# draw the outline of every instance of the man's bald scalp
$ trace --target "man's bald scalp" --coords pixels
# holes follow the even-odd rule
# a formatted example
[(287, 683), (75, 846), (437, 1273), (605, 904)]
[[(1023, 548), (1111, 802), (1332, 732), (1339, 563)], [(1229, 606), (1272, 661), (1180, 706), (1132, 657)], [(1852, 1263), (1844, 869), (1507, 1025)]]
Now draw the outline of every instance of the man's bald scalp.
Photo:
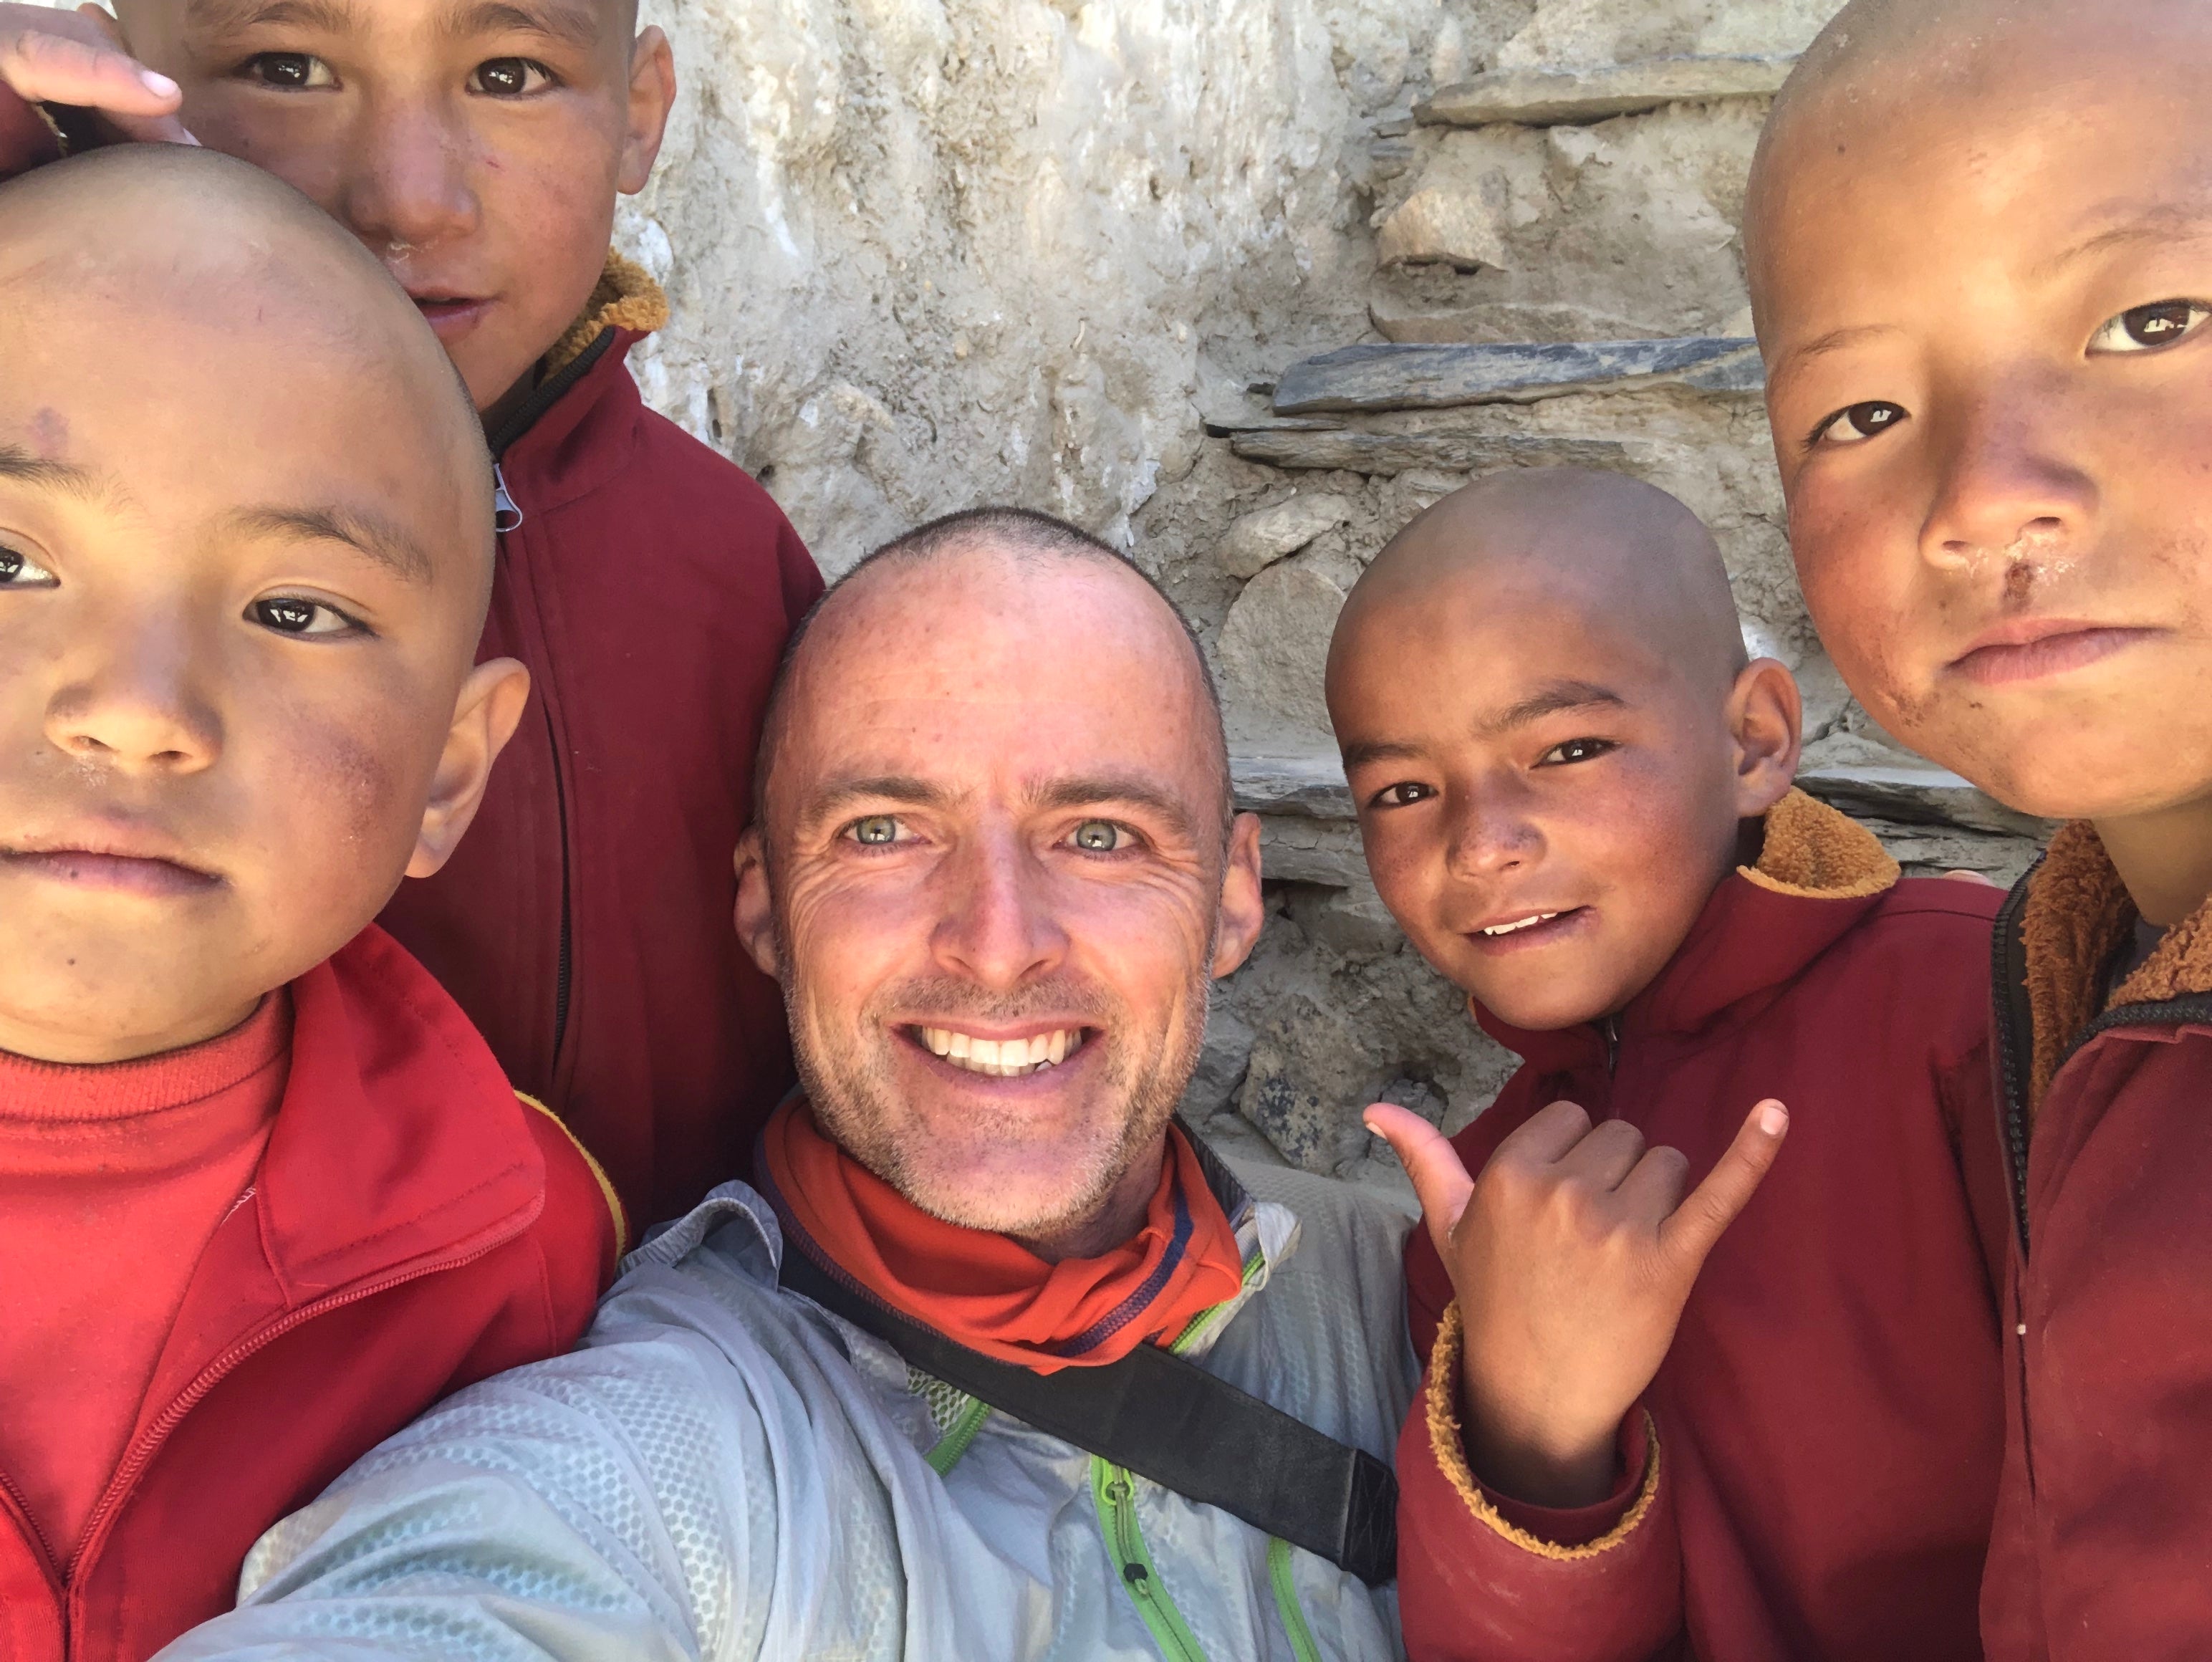
[[(217, 304), (205, 290), (234, 289), (314, 314), (320, 326), (399, 379), (421, 411), (425, 430), (451, 458), (466, 513), (465, 542), (479, 554), (478, 581), (488, 599), (492, 571), (491, 468), (480, 419), (459, 373), (413, 303), (372, 253), (309, 199), (262, 169), (210, 150), (182, 145), (134, 144), (102, 149), (0, 183), (0, 298), (60, 288), (64, 301), (90, 278), (117, 295), (144, 293), (150, 305)], [(71, 251), (68, 268), (58, 268), (50, 252), (58, 247)]]
[(1376, 557), (1346, 600), (1329, 655), (1334, 661), (1366, 614), (1384, 606), (1421, 600), (1443, 583), (1532, 569), (1547, 576), (1552, 597), (1603, 608), (1665, 649), (1669, 658), (1727, 688), (1748, 661), (1725, 566), (1709, 532), (1691, 509), (1664, 490), (1623, 474), (1577, 468), (1510, 469), (1485, 476), (1442, 499), (1413, 520)]
[(1219, 766), (1224, 835), (1235, 817), (1223, 709), (1218, 689), (1195, 630), (1159, 584), (1128, 557), (1094, 535), (1047, 513), (1016, 507), (988, 506), (945, 514), (877, 547), (833, 582), (796, 626), (787, 642), (770, 692), (754, 775), (754, 817), (764, 824), (769, 778), (786, 714), (784, 706), (807, 639), (826, 612), (878, 581), (907, 570), (976, 552), (995, 552), (1029, 564), (1062, 562), (1104, 565), (1135, 579), (1174, 623), (1188, 647), (1188, 663), (1202, 700), (1205, 726)]

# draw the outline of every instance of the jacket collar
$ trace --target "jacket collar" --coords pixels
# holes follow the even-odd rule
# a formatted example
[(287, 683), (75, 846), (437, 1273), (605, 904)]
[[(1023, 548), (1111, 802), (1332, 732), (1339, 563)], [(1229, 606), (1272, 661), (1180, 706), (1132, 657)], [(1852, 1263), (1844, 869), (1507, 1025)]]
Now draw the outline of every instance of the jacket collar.
[[(1719, 884), (1680, 947), (1653, 983), (1633, 998), (1614, 1020), (1619, 1036), (1697, 1033), (1755, 997), (1786, 985), (1859, 922), (1899, 880), (1899, 868), (1871, 833), (1841, 813), (1793, 788), (1765, 817), (1761, 855), (1754, 866), (1741, 867)], [(1547, 1032), (1515, 1028), (1470, 1000), (1470, 1008), (1483, 1030), (1543, 1073), (1567, 1072), (1604, 1064), (1608, 1045), (1598, 1023)]]
[(253, 1187), (218, 1227), (197, 1268), (147, 1401), (156, 1408), (230, 1346), (307, 1306), (485, 1252), (526, 1231), (544, 1207), (546, 1171), (529, 1121), (489, 1050), (453, 1001), (397, 943), (374, 927), (291, 986), (295, 1024), (287, 1087)]
[(526, 401), (488, 435), (492, 453), (526, 520), (532, 512), (561, 505), (595, 489), (624, 466), (643, 406), (624, 363), (631, 344), (665, 326), (670, 307), (663, 292), (643, 269), (611, 250), (599, 283), (583, 311), (540, 364), (539, 384)]
[(2030, 1100), (2036, 1103), (2086, 1028), (2108, 1009), (2162, 1005), (2212, 995), (2212, 899), (2169, 929), (2151, 955), (2106, 997), (2107, 976), (2118, 952), (2132, 934), (2138, 913), (2093, 825), (2077, 820), (2056, 832), (2045, 856), (2027, 880), (2020, 926), (2033, 1035)]

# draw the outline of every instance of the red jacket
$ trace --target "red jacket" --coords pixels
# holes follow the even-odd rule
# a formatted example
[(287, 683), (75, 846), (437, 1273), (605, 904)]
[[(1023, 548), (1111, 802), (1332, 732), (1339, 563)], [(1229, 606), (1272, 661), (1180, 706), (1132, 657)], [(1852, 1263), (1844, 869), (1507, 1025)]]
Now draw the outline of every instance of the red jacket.
[[(1641, 1415), (1628, 1429), (1620, 1492), (1587, 1513), (1550, 1513), (1485, 1491), (1469, 1470), (1457, 1426), (1456, 1309), (1401, 1443), (1401, 1598), (1409, 1654), (1425, 1659), (1624, 1659), (1693, 1654), (1707, 1662), (1974, 1659), (1977, 1592), (1996, 1488), (2001, 1440), (1995, 1275), (2004, 1230), (1984, 1005), (1993, 891), (1948, 880), (1904, 880), (1868, 832), (1795, 792), (1770, 814), (1759, 868), (1723, 880), (1667, 969), (1607, 1027), (1517, 1032), (1477, 1010), (1483, 1026), (1527, 1059), (1495, 1104), (1455, 1141), (1470, 1171), (1539, 1108), (1564, 1097), (1683, 1151), (1700, 1180), (1761, 1096), (1778, 1095), (1791, 1108), (1791, 1133), (1765, 1182), (1708, 1259), (1645, 1402), (1659, 1446), (1650, 1458)], [(1419, 1346), (1426, 1350), (1451, 1289), (1424, 1231), (1409, 1245), (1409, 1301)]]
[(482, 655), (518, 657), (532, 675), (532, 699), (469, 835), (437, 878), (405, 884), (380, 921), (437, 976), (479, 1027), (514, 1085), (546, 1101), (599, 1159), (640, 1226), (684, 1212), (716, 1183), (746, 1172), (754, 1136), (793, 1080), (779, 991), (745, 960), (733, 931), (733, 850), (750, 815), (752, 767), (766, 697), (787, 636), (823, 588), (812, 561), (775, 502), (740, 470), (644, 406), (623, 362), (629, 345), (665, 318), (665, 305), (644, 274), (612, 259), (592, 310), (549, 362), (560, 366), (494, 444), (508, 500)]
[(2007, 1439), (2003, 1478), (1982, 1599), (1983, 1638), (1991, 1662), (2121, 1658), (2148, 1662), (2212, 1655), (2212, 902), (2168, 932), (2155, 953), (2106, 998), (2115, 955), (2131, 938), (2136, 913), (2093, 830), (2077, 824), (2058, 832), (2044, 862), (2015, 889), (1999, 920), (1996, 1014), (2007, 1145), (2018, 1208), (2005, 1284)]
[(581, 1333), (617, 1255), (617, 1223), (602, 1181), (550, 1115), (518, 1100), (461, 1012), (403, 951), (374, 928), (292, 986), (294, 1031), (287, 1085), (249, 1199), (224, 1219), (200, 1257), (130, 1444), (70, 1566), (53, 1564), (21, 1509), (0, 1489), (0, 1656), (16, 1662), (138, 1662), (191, 1626), (231, 1608), (244, 1555), (268, 1526), (312, 1499), (351, 1462), (451, 1391), (499, 1371), (566, 1350)]

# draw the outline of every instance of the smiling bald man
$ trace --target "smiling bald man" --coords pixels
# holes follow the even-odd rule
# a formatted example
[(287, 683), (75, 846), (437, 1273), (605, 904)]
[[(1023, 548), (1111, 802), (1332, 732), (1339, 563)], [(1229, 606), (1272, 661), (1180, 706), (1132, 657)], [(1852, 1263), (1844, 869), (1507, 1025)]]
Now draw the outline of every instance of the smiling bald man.
[[(999, 509), (939, 521), (879, 551), (830, 593), (793, 648), (768, 726), (757, 828), (739, 852), (738, 934), (784, 990), (805, 1087), (763, 1133), (758, 1190), (732, 1183), (635, 1257), (577, 1355), (486, 1382), (391, 1441), (264, 1541), (248, 1566), (245, 1605), (171, 1654), (209, 1659), (343, 1632), (349, 1654), (413, 1658), (1282, 1659), (1395, 1657), (1400, 1651), (1388, 1531), (1338, 1551), (1291, 1545), (1311, 1516), (1260, 1525), (1255, 1493), (1304, 1465), (1382, 1480), (1341, 1511), (1388, 1523), (1387, 1459), (1414, 1384), (1398, 1259), (1407, 1221), (1366, 1191), (1285, 1170), (1231, 1172), (1173, 1118), (1203, 1038), (1209, 983), (1243, 961), (1263, 922), (1256, 821), (1232, 813), (1219, 714), (1201, 658), (1177, 613), (1124, 557), (1058, 521)], [(1117, 1450), (1176, 1440), (1194, 1482)], [(1318, 1501), (1322, 1486), (1291, 1482), (1292, 1509)]]

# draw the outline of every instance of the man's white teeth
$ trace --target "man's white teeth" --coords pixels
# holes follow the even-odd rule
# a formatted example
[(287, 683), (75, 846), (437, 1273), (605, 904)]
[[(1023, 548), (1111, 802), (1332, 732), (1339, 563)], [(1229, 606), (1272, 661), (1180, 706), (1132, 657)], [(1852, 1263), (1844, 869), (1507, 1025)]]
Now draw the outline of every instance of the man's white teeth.
[(927, 1026), (920, 1030), (925, 1044), (935, 1055), (966, 1069), (996, 1077), (1009, 1077), (1031, 1073), (1060, 1063), (1085, 1043), (1082, 1029), (1057, 1030), (1025, 1039), (988, 1040), (952, 1030)]
[(1501, 936), (1522, 930), (1560, 916), (1555, 911), (1532, 915), (1515, 922), (1499, 925), (1486, 927), (1481, 932), (1487, 936)]

